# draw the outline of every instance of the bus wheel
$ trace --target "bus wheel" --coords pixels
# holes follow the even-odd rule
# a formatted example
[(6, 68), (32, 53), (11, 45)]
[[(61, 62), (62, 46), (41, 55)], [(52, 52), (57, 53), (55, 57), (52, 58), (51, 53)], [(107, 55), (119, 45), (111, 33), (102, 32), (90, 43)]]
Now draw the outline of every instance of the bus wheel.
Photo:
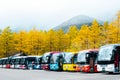
[(113, 74), (113, 72), (107, 72), (107, 74)]

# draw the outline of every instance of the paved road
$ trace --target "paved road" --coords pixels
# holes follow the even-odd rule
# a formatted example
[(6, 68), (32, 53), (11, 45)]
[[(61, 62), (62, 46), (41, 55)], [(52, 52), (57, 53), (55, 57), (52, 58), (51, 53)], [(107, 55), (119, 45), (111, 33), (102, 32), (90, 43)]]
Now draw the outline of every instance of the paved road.
[(111, 75), (100, 73), (87, 73), (71, 72), (58, 72), (52, 71), (36, 70), (25, 70), (9, 69), (1, 69), (0, 67), (0, 80), (120, 80), (120, 74), (115, 75)]

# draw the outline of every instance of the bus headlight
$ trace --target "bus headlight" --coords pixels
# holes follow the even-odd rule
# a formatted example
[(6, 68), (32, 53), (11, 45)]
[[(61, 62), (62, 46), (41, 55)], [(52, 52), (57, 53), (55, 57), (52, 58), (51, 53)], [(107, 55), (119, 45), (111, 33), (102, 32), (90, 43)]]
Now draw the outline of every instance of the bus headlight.
[(106, 67), (111, 69), (114, 68), (114, 65), (112, 64), (110, 64)]
[(108, 71), (114, 71), (114, 64), (110, 64), (106, 66), (105, 70)]
[(97, 65), (97, 69), (98, 71), (102, 71), (102, 69), (103, 67), (99, 65)]

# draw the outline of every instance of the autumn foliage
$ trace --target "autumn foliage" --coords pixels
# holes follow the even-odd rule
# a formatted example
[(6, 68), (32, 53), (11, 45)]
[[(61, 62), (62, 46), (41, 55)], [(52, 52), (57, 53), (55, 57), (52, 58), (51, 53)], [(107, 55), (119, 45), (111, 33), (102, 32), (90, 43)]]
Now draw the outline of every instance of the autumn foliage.
[(109, 23), (105, 22), (103, 23), (105, 24), (101, 25), (95, 20), (93, 21), (91, 26), (85, 25), (81, 26), (81, 29), (77, 29), (77, 27), (75, 26), (71, 26), (67, 32), (64, 32), (62, 29), (58, 30), (54, 30), (52, 29), (48, 31), (36, 30), (38, 29), (34, 28), (33, 29), (29, 31), (24, 31), (14, 32), (9, 28), (11, 27), (7, 27), (3, 30), (0, 30), (0, 57), (4, 57), (16, 54), (17, 53), (25, 53), (31, 55), (41, 55), (45, 53), (43, 52), (56, 51), (78, 51), (91, 48), (98, 48), (103, 45), (107, 44), (116, 43), (120, 43), (120, 12), (118, 12), (117, 19), (108, 24)]

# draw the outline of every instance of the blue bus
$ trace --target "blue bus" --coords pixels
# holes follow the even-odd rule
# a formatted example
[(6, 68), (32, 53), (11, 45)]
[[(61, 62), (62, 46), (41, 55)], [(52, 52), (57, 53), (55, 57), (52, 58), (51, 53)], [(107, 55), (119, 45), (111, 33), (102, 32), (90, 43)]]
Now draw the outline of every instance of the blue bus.
[(52, 55), (50, 59), (50, 70), (58, 71), (62, 71), (63, 69), (63, 61), (64, 59), (62, 53), (58, 52), (57, 52), (53, 54)]

